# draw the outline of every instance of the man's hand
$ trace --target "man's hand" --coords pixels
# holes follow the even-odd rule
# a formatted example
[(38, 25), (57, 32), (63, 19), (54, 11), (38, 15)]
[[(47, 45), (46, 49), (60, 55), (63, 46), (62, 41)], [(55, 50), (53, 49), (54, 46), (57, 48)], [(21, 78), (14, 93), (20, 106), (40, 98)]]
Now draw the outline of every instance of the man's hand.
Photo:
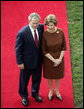
[(24, 69), (24, 64), (20, 64), (18, 65), (20, 69)]

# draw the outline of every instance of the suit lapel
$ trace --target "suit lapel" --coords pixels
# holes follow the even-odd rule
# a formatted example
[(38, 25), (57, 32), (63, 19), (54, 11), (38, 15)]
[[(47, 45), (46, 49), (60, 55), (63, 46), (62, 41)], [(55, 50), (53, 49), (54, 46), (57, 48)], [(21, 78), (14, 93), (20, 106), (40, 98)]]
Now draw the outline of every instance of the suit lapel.
[(41, 36), (41, 32), (39, 28), (37, 28), (39, 37), (38, 46), (39, 47), (40, 46)]
[[(28, 31), (29, 37), (35, 47), (37, 48), (35, 42), (31, 31), (29, 27), (29, 24), (28, 27)], [(37, 28), (39, 37), (38, 45), (38, 49), (39, 48), (41, 39), (41, 32), (39, 28), (40, 27)]]
[(35, 47), (36, 47), (36, 46), (32, 33), (29, 27), (29, 24), (28, 27), (28, 32), (30, 39)]

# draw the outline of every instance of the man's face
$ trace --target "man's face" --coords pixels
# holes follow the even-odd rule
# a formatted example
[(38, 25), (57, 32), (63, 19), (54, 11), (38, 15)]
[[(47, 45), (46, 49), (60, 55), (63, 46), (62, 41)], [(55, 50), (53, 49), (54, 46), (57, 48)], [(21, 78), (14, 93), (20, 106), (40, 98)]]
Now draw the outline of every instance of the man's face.
[(37, 28), (39, 24), (40, 20), (39, 20), (32, 18), (32, 19), (29, 23), (33, 29), (37, 29)]

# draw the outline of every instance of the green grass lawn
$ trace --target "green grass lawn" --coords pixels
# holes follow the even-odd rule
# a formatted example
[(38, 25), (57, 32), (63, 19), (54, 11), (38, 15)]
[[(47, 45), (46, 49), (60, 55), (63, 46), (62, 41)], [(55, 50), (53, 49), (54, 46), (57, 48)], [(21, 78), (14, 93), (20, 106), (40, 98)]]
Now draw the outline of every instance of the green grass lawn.
[(74, 103), (75, 108), (83, 108), (83, 1), (66, 1), (67, 11), (67, 19), (69, 23), (68, 24), (69, 37), (70, 51), (71, 65), (72, 69), (72, 73), (73, 87)]

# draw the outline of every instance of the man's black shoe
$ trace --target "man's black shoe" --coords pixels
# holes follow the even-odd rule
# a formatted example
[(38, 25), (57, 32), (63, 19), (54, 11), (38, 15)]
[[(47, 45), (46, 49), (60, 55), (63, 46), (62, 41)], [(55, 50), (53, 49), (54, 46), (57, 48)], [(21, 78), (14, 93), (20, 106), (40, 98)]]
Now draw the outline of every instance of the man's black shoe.
[(40, 103), (42, 102), (42, 98), (41, 97), (37, 95), (38, 96), (34, 96), (32, 94), (32, 97), (34, 97), (35, 100)]
[(24, 106), (28, 106), (28, 99), (26, 98), (22, 98), (22, 103)]

